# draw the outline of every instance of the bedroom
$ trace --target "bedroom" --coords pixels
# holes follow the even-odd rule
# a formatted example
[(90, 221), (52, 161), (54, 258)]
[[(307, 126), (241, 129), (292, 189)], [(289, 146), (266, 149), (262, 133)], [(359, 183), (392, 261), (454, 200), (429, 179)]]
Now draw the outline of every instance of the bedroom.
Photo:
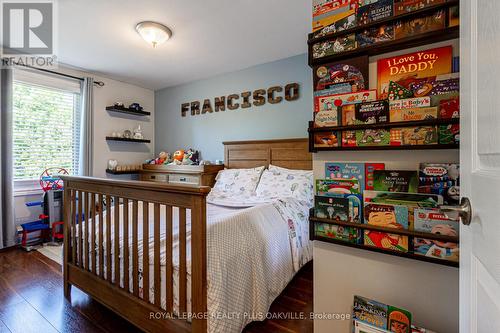
[(330, 0), (250, 2), (221, 0), (212, 3), (176, 1), (86, 1), (78, 0), (22, 2), (4, 0), (2, 6), (1, 128), (0, 215), (0, 332), (188, 332), (410, 332), (410, 324), (436, 332), (497, 332), (500, 294), (494, 204), (500, 196), (495, 189), (499, 178), (497, 119), (494, 100), (499, 49), (494, 42), (498, 24), (494, 15), (500, 8), (496, 1), (421, 0)]

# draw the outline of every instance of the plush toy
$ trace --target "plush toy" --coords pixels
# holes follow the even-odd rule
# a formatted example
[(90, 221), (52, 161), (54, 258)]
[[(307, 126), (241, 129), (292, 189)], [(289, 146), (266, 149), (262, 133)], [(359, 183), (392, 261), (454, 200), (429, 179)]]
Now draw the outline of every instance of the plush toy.
[(185, 151), (181, 149), (182, 150), (177, 150), (173, 155), (173, 160), (176, 161), (182, 162), (183, 159), (185, 154)]
[(159, 164), (164, 164), (168, 161), (169, 157), (169, 154), (163, 151), (161, 152), (160, 152), (158, 157), (159, 161), (158, 165)]
[(182, 160), (182, 164), (185, 165), (193, 165), (198, 164), (199, 153), (191, 148), (186, 151)]

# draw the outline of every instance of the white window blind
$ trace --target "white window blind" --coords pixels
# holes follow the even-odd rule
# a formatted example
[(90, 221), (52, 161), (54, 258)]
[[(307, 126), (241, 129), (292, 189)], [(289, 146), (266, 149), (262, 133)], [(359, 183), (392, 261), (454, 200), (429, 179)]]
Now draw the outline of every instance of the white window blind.
[(13, 94), (13, 149), (14, 181), (37, 180), (45, 169), (54, 167), (67, 169), (71, 175), (78, 173), (80, 135), (80, 122), (81, 104), (80, 81), (61, 79), (24, 71), (16, 71), (14, 75)]

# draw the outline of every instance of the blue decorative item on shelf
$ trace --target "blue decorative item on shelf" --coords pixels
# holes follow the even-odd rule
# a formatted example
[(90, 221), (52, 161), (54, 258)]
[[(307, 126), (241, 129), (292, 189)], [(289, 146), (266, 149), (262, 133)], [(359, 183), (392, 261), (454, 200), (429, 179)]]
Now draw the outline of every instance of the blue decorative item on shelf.
[(141, 107), (139, 103), (133, 103), (129, 106), (129, 110), (130, 109), (137, 111), (142, 111), (143, 109), (142, 105)]

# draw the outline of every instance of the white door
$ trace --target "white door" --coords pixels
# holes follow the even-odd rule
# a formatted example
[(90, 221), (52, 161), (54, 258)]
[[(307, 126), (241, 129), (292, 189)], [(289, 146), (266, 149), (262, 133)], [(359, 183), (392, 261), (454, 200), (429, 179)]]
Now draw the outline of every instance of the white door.
[(485, 333), (500, 332), (500, 0), (460, 0), (460, 37), (461, 101), (461, 184), (462, 196), (470, 198), (474, 218), (469, 226), (461, 225), (460, 246), (460, 333)]

